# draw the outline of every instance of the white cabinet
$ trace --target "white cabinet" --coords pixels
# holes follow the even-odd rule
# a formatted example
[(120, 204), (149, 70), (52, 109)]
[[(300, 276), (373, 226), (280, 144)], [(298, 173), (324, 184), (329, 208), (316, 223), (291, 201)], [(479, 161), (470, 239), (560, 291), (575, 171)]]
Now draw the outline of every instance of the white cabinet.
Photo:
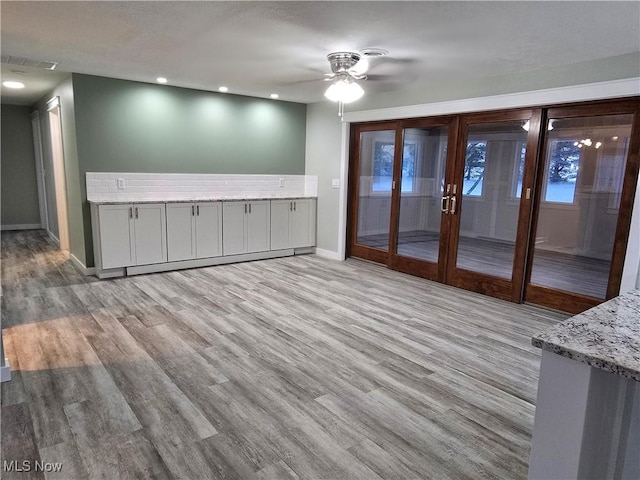
[(309, 247), (315, 245), (316, 206), (314, 199), (297, 199), (293, 200), (271, 200), (271, 250), (294, 248)]
[(166, 212), (167, 218), (167, 240), (168, 262), (214, 257), (222, 255), (222, 202), (202, 202), (200, 203), (175, 203), (167, 204)]
[(270, 201), (255, 201), (243, 202), (224, 202), (223, 207), (223, 255), (232, 255), (268, 251), (270, 243)]
[(133, 230), (133, 205), (99, 205), (99, 212), (100, 245), (101, 267), (103, 269), (115, 268), (135, 265), (135, 238)]
[(195, 204), (196, 212), (195, 220), (196, 232), (196, 258), (202, 258), (217, 257), (222, 255), (222, 235), (223, 207), (221, 202), (203, 202)]
[(101, 269), (106, 269), (167, 262), (165, 204), (126, 204), (124, 205), (99, 205), (100, 249)]

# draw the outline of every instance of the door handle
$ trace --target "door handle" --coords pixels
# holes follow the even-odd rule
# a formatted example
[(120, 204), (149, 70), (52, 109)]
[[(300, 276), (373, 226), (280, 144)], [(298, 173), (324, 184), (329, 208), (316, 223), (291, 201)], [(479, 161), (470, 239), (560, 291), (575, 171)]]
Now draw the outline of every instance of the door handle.
[(251, 205), (249, 202), (249, 214), (251, 214)]
[(244, 213), (247, 214), (247, 205), (245, 202), (244, 209)]
[(195, 214), (195, 208), (192, 204), (191, 211), (193, 217)]
[(296, 202), (294, 201), (293, 203), (294, 211), (296, 211)]
[(442, 197), (441, 202), (441, 212), (447, 214), (449, 213), (449, 209), (450, 197), (449, 195), (446, 195)]
[(197, 205), (196, 208), (196, 215), (199, 216), (199, 205)]
[(454, 194), (451, 198), (451, 205), (450, 212), (452, 215), (455, 214), (456, 211), (457, 199), (455, 195)]
[(135, 216), (137, 220), (139, 218), (138, 207), (135, 207)]
[(290, 211), (293, 211), (293, 202), (290, 202)]
[(130, 207), (129, 210), (129, 218), (132, 219), (133, 217), (133, 207)]

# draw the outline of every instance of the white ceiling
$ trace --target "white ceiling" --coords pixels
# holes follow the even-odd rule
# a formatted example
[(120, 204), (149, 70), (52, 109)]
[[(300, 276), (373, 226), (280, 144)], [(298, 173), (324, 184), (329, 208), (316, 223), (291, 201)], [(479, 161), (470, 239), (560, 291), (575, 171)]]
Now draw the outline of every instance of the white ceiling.
[[(59, 62), (58, 70), (150, 82), (158, 76), (167, 76), (171, 85), (208, 90), (227, 85), (232, 93), (264, 97), (277, 92), (283, 100), (309, 103), (323, 100), (323, 74), (330, 71), (327, 52), (378, 47), (390, 51), (389, 56), (372, 62), (371, 77), (363, 85), (368, 94), (398, 90), (412, 84), (492, 77), (640, 52), (640, 2), (479, 2), (246, 2), (242, 1), (220, 2), (6, 2), (1, 2), (2, 54)], [(14, 100), (13, 93), (2, 87), (2, 101)], [(2, 81), (12, 76), (11, 68), (3, 64)], [(38, 94), (32, 92), (20, 101), (34, 101)], [(23, 82), (34, 72), (23, 73)]]

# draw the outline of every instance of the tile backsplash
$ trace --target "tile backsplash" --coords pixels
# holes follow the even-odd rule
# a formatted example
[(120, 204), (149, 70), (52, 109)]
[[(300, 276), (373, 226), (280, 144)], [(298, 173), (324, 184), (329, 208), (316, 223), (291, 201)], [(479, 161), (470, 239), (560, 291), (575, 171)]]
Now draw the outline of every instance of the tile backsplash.
[(264, 198), (317, 196), (318, 188), (318, 176), (299, 175), (191, 174), (86, 172), (87, 199), (94, 202), (133, 201), (162, 201), (200, 199)]

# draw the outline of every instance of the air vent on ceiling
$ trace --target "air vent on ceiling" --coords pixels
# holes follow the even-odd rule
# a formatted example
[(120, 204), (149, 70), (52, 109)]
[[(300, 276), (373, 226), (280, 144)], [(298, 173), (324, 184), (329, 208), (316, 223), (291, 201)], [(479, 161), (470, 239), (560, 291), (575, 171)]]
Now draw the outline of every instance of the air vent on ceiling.
[(40, 61), (29, 59), (23, 57), (19, 57), (7, 55), (1, 55), (1, 63), (6, 64), (12, 65), (16, 65), (53, 70), (57, 67), (58, 63), (50, 61)]

